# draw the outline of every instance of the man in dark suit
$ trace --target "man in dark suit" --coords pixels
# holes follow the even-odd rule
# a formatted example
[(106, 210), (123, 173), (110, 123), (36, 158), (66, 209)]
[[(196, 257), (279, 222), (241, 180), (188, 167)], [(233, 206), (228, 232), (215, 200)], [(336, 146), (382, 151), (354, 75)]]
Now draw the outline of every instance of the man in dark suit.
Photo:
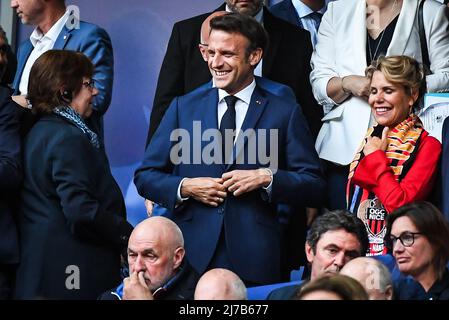
[(13, 85), (15, 92), (14, 100), (25, 108), (27, 104), (25, 97), (27, 91), (29, 72), (36, 59), (46, 51), (53, 49), (70, 50), (84, 53), (94, 64), (94, 72), (93, 79), (99, 92), (93, 101), (93, 112), (87, 121), (89, 126), (101, 136), (103, 135), (103, 116), (106, 112), (111, 102), (113, 81), (113, 51), (111, 41), (106, 31), (96, 25), (79, 20), (79, 16), (74, 12), (67, 10), (64, 0), (29, 1), (17, 0), (11, 0), (11, 7), (16, 10), (22, 23), (32, 25), (36, 27), (29, 39), (23, 42), (20, 46), (17, 53), (18, 59), (18, 66)]
[[(310, 62), (312, 47), (309, 33), (294, 26), (274, 16), (264, 7), (262, 0), (241, 1), (237, 0), (225, 0), (227, 2), (214, 11), (221, 11), (225, 10), (255, 16), (260, 19), (269, 36), (269, 46), (262, 62), (262, 70), (260, 75), (274, 81), (290, 86), (293, 90), (305, 116), (310, 129), (315, 138), (321, 126), (322, 111), (313, 96), (309, 79), (311, 69)], [(190, 92), (211, 79), (210, 73), (197, 47), (200, 42), (200, 31), (202, 23), (211, 13), (211, 12), (175, 23), (161, 68), (151, 114), (150, 125), (147, 140), (148, 145), (168, 107), (173, 98)]]
[(276, 214), (276, 205), (281, 202), (293, 205), (319, 205), (325, 186), (311, 136), (301, 112), (297, 106), (262, 89), (255, 82), (253, 72), (263, 55), (267, 42), (267, 37), (263, 28), (254, 18), (238, 14), (229, 14), (212, 19), (208, 51), (208, 63), (216, 88), (200, 89), (174, 99), (146, 151), (145, 158), (135, 174), (135, 182), (139, 194), (154, 201), (168, 209), (166, 216), (178, 223), (185, 237), (187, 258), (199, 274), (209, 269), (219, 267), (232, 270), (248, 285), (273, 283), (280, 281), (280, 226)]
[[(20, 184), (22, 175), (21, 164), (21, 147), (19, 131), (19, 120), (16, 112), (18, 107), (11, 99), (11, 89), (0, 85), (0, 300), (9, 299), (11, 292), (13, 274), (15, 267), (19, 261), (19, 253), (17, 231), (13, 215), (14, 200), (18, 200), (15, 196)], [(4, 68), (0, 64), (0, 71)]]
[(275, 15), (275, 16), (291, 23), (310, 32), (313, 46), (316, 44), (316, 36), (322, 16), (327, 8), (327, 4), (331, 0), (284, 0), (270, 7), (270, 12)]

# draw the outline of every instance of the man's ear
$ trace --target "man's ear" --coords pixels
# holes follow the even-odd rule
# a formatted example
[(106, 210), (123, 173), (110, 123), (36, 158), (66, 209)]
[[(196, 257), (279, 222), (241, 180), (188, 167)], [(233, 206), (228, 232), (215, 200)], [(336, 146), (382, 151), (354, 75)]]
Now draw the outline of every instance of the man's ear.
[(306, 242), (305, 247), (305, 251), (307, 259), (310, 264), (312, 264), (315, 254), (314, 255), (313, 248), (307, 243), (309, 242)]
[(185, 249), (182, 247), (178, 247), (175, 251), (173, 258), (173, 265), (174, 269), (177, 269), (181, 264), (185, 255)]
[(207, 62), (208, 62), (207, 48), (208, 47), (202, 44), (199, 44), (198, 46), (201, 54), (203, 58), (204, 61)]
[(262, 59), (263, 53), (263, 52), (262, 48), (257, 48), (252, 52), (250, 53), (249, 57), (249, 61), (252, 66), (256, 66), (260, 61)]

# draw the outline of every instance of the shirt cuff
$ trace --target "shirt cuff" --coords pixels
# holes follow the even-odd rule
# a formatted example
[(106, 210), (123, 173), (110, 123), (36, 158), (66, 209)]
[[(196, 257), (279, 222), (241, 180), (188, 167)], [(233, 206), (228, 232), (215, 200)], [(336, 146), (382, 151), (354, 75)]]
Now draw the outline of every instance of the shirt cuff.
[(177, 205), (179, 205), (183, 202), (189, 199), (189, 197), (183, 198), (182, 199), (181, 193), (181, 189), (183, 182), (188, 178), (183, 178), (179, 184), (177, 192)]
[(262, 168), (264, 169), (270, 173), (270, 180), (271, 178), (270, 184), (266, 187), (262, 187), (262, 188), (266, 193), (268, 197), (269, 200), (271, 200), (272, 187), (273, 181), (273, 173), (271, 169), (269, 168)]

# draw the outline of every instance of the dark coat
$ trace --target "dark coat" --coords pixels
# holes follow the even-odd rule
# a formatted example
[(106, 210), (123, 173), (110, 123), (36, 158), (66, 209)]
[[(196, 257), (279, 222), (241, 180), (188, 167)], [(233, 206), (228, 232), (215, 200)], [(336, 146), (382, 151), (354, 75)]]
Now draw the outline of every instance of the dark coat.
[[(19, 224), (21, 247), (21, 262), (18, 269), (15, 292), (15, 298), (24, 299), (44, 298), (55, 299), (96, 299), (98, 295), (120, 281), (120, 253), (126, 246), (132, 227), (126, 220), (125, 206), (121, 192), (110, 171), (109, 164), (103, 149), (95, 149), (87, 137), (80, 129), (61, 117), (51, 114), (42, 117), (33, 127), (24, 141), (24, 182), (21, 193), (21, 206)], [(79, 289), (68, 290), (66, 286), (71, 284), (77, 287), (77, 277), (79, 281)]]
[(21, 147), (19, 131), (20, 127), (18, 117), (16, 112), (18, 107), (11, 99), (11, 92), (9, 88), (0, 86), (0, 265), (18, 263), (19, 259), (19, 252), (16, 226), (14, 220), (13, 214), (14, 200), (17, 200), (16, 194), (20, 184), (22, 175), (21, 160)]
[[(313, 95), (309, 79), (309, 75), (311, 71), (310, 60), (313, 49), (308, 31), (298, 28), (283, 20), (276, 17), (264, 8), (263, 19), (263, 24), (269, 36), (269, 46), (267, 51), (264, 55), (262, 69), (262, 76), (274, 81), (290, 86), (294, 92), (301, 107), (313, 136), (316, 137), (321, 126), (322, 108), (317, 103)], [(212, 13), (210, 12), (175, 23), (159, 75), (151, 116), (147, 141), (147, 145), (155, 132), (172, 99), (190, 92), (211, 79), (211, 74), (199, 51), (201, 23)], [(224, 4), (215, 11), (225, 10)]]

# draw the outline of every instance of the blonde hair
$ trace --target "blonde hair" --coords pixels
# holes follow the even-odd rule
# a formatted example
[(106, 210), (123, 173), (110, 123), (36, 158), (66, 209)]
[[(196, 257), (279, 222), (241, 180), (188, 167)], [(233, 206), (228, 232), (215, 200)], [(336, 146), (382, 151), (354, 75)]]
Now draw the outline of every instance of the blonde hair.
[(381, 71), (387, 81), (391, 82), (392, 84), (402, 86), (405, 90), (406, 94), (412, 95), (416, 90), (418, 93), (418, 102), (426, 91), (425, 74), (422, 66), (416, 59), (403, 55), (387, 56), (382, 56), (372, 62), (371, 65), (366, 68), (365, 75), (371, 80), (375, 71)]

